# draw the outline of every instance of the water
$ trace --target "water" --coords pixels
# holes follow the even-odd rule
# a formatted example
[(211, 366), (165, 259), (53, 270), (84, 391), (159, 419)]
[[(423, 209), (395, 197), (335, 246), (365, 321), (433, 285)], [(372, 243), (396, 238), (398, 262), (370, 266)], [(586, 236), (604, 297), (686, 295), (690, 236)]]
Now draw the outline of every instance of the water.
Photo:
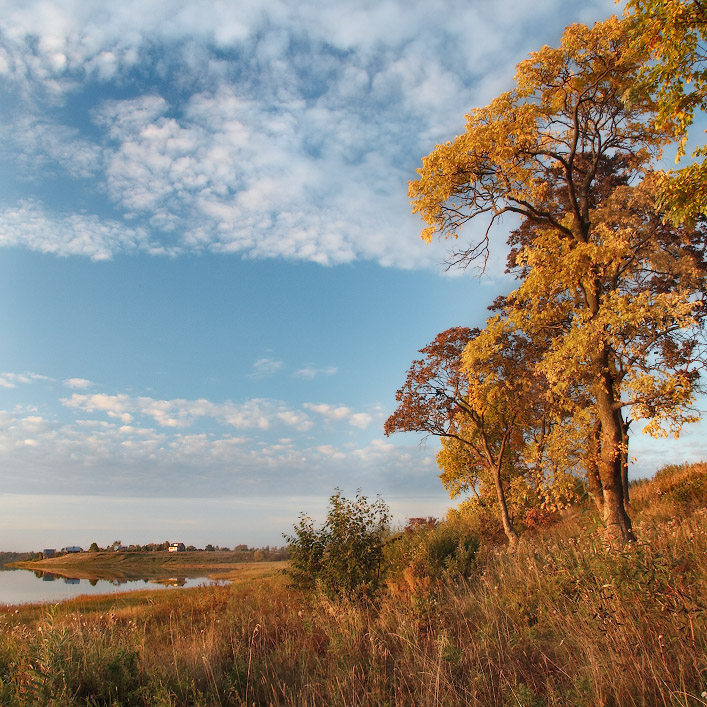
[(82, 595), (99, 595), (138, 590), (157, 590), (175, 587), (194, 587), (212, 584), (212, 580), (205, 576), (188, 578), (178, 577), (158, 581), (153, 579), (107, 580), (108, 579), (93, 580), (65, 577), (57, 574), (36, 572), (24, 569), (7, 569), (0, 572), (0, 604), (47, 603), (56, 603)]

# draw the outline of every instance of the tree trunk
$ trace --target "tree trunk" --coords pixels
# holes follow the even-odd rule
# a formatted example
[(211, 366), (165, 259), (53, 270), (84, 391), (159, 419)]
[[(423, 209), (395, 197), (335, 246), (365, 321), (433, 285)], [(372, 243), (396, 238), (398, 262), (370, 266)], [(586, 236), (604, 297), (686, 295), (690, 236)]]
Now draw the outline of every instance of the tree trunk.
[(501, 476), (501, 471), (499, 467), (494, 467), (491, 471), (495, 484), (503, 528), (509, 543), (509, 548), (512, 552), (516, 549), (518, 542), (518, 536), (513, 527), (509, 514), (502, 483)]
[[(618, 409), (615, 409), (612, 382), (607, 371), (603, 376), (603, 384), (597, 392), (597, 414), (601, 424), (600, 449), (598, 458), (599, 472), (603, 490), (603, 518), (607, 540), (612, 544), (622, 545), (635, 539), (632, 529), (631, 521), (624, 504), (623, 475), (622, 432), (621, 417)], [(603, 370), (608, 371), (608, 365)]]
[(630, 422), (623, 419), (623, 415), (620, 414), (622, 441), (621, 455), (622, 459), (622, 476), (623, 496), (624, 506), (627, 508), (630, 502), (629, 491), (628, 472), (629, 468), (628, 445), (629, 440), (628, 433)]
[(602, 485), (599, 473), (598, 462), (599, 455), (601, 426), (598, 421), (595, 421), (589, 441), (589, 446), (587, 458), (587, 470), (586, 468), (588, 490), (599, 512), (603, 513), (604, 502)]

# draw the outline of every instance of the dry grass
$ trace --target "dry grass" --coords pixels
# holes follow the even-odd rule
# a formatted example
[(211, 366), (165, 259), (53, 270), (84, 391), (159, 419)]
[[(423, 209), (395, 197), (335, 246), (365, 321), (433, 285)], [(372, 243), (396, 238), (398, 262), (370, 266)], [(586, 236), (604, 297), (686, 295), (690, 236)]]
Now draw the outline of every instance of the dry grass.
[[(292, 591), (281, 576), (230, 586), (219, 585), (193, 590), (167, 591), (141, 597), (113, 597), (63, 605), (53, 610), (26, 608), (0, 613), (0, 705), (297, 705), (399, 705), (403, 706), (508, 705), (536, 707), (543, 705), (707, 705), (707, 510), (696, 502), (701, 486), (683, 468), (659, 476), (660, 490), (646, 488), (633, 495), (639, 542), (619, 552), (601, 545), (590, 512), (578, 513), (540, 535), (525, 540), (513, 556), (495, 547), (482, 547), (471, 580), (455, 585), (427, 587), (407, 596), (383, 597), (376, 608), (346, 604)], [(691, 478), (690, 501), (679, 518), (668, 509), (686, 495), (678, 491)]]

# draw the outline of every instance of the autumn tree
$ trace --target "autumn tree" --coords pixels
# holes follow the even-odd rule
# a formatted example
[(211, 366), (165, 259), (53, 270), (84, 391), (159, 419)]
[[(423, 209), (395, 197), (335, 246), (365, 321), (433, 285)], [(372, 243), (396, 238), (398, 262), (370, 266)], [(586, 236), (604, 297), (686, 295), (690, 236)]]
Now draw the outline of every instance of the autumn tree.
[[(652, 61), (645, 67), (637, 89), (650, 91), (656, 98), (656, 123), (679, 141), (676, 162), (685, 157), (688, 132), (697, 112), (704, 111), (707, 106), (707, 6), (703, 0), (628, 0), (626, 8), (632, 40), (638, 45), (648, 47)], [(674, 222), (692, 221), (698, 214), (707, 214), (707, 164), (704, 159), (707, 154), (707, 147), (699, 146), (691, 153), (695, 160), (682, 168), (668, 171), (661, 185), (661, 202)]]
[(428, 241), (437, 234), (457, 239), (463, 226), (472, 219), (487, 219), (488, 230), (453, 253), (454, 262), (464, 266), (487, 261), (490, 228), (504, 213), (518, 214), (527, 230), (514, 256), (522, 284), (508, 299), (508, 315), (513, 325), (546, 348), (533, 371), (542, 375), (552, 396), (568, 399), (580, 392), (589, 401), (596, 434), (596, 450), (587, 445), (587, 467), (595, 467), (601, 491), (603, 517), (609, 538), (624, 541), (634, 538), (624, 499), (623, 473), (626, 445), (624, 409), (631, 409), (632, 417), (649, 419), (649, 430), (657, 434), (666, 427), (675, 432), (688, 419), (702, 354), (697, 335), (704, 312), (704, 237), (700, 231), (662, 229), (656, 210), (654, 179), (645, 180), (654, 159), (670, 136), (653, 122), (653, 105), (648, 95), (624, 102), (623, 98), (638, 81), (646, 50), (627, 41), (627, 23), (613, 18), (592, 28), (576, 24), (566, 29), (559, 48), (544, 47), (518, 66), (515, 89), (467, 115), (466, 131), (452, 142), (437, 146), (423, 161), (418, 180), (409, 186), (414, 210), (428, 223), (421, 236)]
[(528, 433), (543, 416), (537, 405), (540, 400), (528, 360), (530, 349), (524, 337), (517, 334), (499, 317), (495, 317), (483, 332), (458, 326), (442, 332), (427, 346), (420, 350), (423, 356), (411, 365), (404, 384), (395, 396), (399, 404), (384, 426), (387, 435), (400, 431), (418, 431), (442, 438), (445, 442), (438, 458), (442, 473), (440, 478), (452, 497), (468, 492), (477, 493), (480, 487), (493, 489), (502, 525), (511, 547), (517, 544), (518, 536), (508, 509), (507, 490), (513, 478), (524, 474), (521, 458)]
[[(568, 252), (568, 260), (560, 256), (563, 248), (530, 218), (510, 234), (509, 270), (524, 282), (518, 290), (495, 304), (536, 337), (553, 332), (549, 349), (557, 352), (560, 338), (555, 334), (572, 326), (573, 318), (567, 315), (583, 303), (569, 304), (569, 297), (582, 297), (582, 280), (590, 269), (595, 278), (599, 277), (604, 295), (601, 314), (597, 313), (595, 327), (604, 316), (604, 328), (612, 332), (613, 381), (615, 388), (622, 441), (621, 458), (624, 501), (628, 503), (628, 433), (631, 423), (643, 415), (653, 421), (646, 431), (659, 435), (666, 431), (677, 433), (684, 422), (695, 419), (688, 406), (704, 356), (693, 326), (705, 314), (697, 302), (704, 299), (704, 229), (683, 229), (665, 223), (656, 207), (658, 178), (653, 173), (637, 187), (629, 187), (630, 172), (624, 169), (624, 158), (616, 155), (602, 159), (596, 172), (593, 193), (593, 244), (602, 248), (586, 250), (579, 259), (576, 248)], [(572, 376), (567, 375), (571, 368), (562, 365), (562, 386), (554, 386), (555, 399), (563, 401), (564, 424), (556, 426), (547, 447), (559, 443), (567, 449), (585, 450), (584, 459), (589, 490), (601, 510), (604, 505), (596, 458), (602, 426), (596, 414), (590, 381), (582, 374), (586, 369), (581, 364)], [(550, 199), (561, 208), (568, 209), (568, 190), (559, 182)], [(682, 398), (663, 375), (670, 370), (674, 380), (687, 379)], [(627, 301), (640, 324), (629, 322), (626, 309)], [(624, 305), (620, 311), (608, 295), (612, 291)], [(573, 355), (579, 354), (575, 340), (567, 338)], [(554, 459), (563, 458), (555, 448)]]
[[(595, 214), (595, 231), (587, 248), (565, 247), (551, 234), (540, 235), (524, 255), (533, 266), (519, 288), (509, 296), (513, 320), (529, 332), (551, 328), (556, 332), (537, 370), (545, 376), (554, 395), (573, 402), (584, 417), (588, 450), (588, 471), (592, 465), (592, 444), (598, 453), (599, 471), (607, 456), (607, 415), (602, 390), (611, 390), (611, 409), (614, 415), (614, 443), (618, 450), (615, 462), (621, 468), (622, 490), (626, 498), (626, 474), (628, 451), (628, 429), (632, 421), (647, 420), (646, 431), (656, 436), (678, 432), (684, 423), (697, 419), (691, 405), (705, 357), (699, 328), (704, 314), (704, 233), (676, 230), (666, 226), (653, 208), (654, 197), (647, 179), (639, 187), (618, 189)], [(601, 293), (597, 307), (588, 314), (584, 297), (584, 285), (591, 276)], [(606, 476), (598, 473), (605, 504), (606, 500)], [(594, 355), (599, 345), (605, 351), (599, 367)]]

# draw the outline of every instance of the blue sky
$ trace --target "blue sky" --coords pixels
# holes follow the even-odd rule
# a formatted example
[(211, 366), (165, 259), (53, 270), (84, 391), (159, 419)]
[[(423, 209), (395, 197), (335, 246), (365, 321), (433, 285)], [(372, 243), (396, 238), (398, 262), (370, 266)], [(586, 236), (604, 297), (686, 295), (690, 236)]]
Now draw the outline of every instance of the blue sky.
[[(422, 445), (415, 435), (385, 439), (381, 426), (394, 407), (394, 396), (415, 353), (438, 332), (452, 325), (482, 325), (492, 297), (513, 287), (503, 273), (505, 253), (503, 226), (486, 277), (444, 273), (445, 243), (422, 244), (406, 189), (425, 153), (463, 130), (464, 114), (510, 87), (516, 63), (544, 44), (557, 44), (567, 23), (599, 21), (617, 10), (612, 0), (572, 3), (556, 0), (491, 2), (197, 2), (169, 0), (113, 3), (0, 1), (0, 514), (0, 550), (75, 544), (180, 540), (195, 544), (280, 544), (301, 510), (320, 515), (333, 488), (383, 495), (400, 521), (411, 515), (441, 515), (450, 504), (436, 475), (434, 440)], [(665, 461), (701, 458), (704, 447), (697, 427), (676, 444), (636, 439), (634, 475), (649, 474)]]

